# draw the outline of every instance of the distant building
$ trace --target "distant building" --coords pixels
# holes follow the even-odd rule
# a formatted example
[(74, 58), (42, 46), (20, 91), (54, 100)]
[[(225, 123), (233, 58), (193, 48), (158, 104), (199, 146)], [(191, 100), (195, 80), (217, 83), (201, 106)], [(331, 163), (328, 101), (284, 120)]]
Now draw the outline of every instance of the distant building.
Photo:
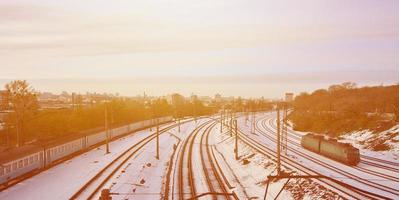
[(222, 96), (219, 94), (215, 94), (214, 101), (217, 103), (221, 103), (222, 101)]
[(190, 100), (192, 103), (198, 101), (198, 96), (194, 94), (192, 94), (190, 98)]
[(174, 105), (180, 105), (184, 103), (184, 101), (185, 101), (183, 96), (177, 93), (172, 93), (174, 94), (168, 95), (166, 99), (169, 104)]
[(9, 92), (6, 90), (0, 90), (0, 110), (7, 110), (9, 107)]
[(285, 96), (285, 101), (288, 102), (292, 102), (294, 99), (294, 94), (292, 93), (286, 93)]

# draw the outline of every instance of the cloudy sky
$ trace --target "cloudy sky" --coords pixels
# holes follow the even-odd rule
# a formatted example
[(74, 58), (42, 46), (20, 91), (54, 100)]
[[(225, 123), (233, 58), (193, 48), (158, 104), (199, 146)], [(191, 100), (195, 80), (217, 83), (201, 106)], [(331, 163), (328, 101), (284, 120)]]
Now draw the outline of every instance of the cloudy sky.
[(283, 1), (279, 0), (151, 0), (139, 1), (117, 0), (69, 1), (39, 0), (23, 1), (17, 0), (0, 0), (0, 85), (12, 79), (28, 79), (37, 90), (59, 92), (64, 90), (82, 92), (91, 91), (120, 93), (126, 95), (135, 95), (145, 91), (153, 96), (176, 91), (185, 94), (213, 95), (218, 92), (228, 95), (278, 97), (287, 91), (302, 92), (346, 81), (353, 81), (363, 85), (391, 84), (399, 82), (399, 0), (324, 0)]

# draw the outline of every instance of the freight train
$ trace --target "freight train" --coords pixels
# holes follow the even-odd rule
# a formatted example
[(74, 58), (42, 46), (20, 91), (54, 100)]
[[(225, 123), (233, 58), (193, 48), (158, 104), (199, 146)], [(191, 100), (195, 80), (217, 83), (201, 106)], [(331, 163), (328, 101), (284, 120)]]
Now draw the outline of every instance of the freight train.
[[(13, 152), (6, 156), (0, 159), (0, 186), (5, 185), (10, 181), (46, 167), (55, 162), (89, 148), (105, 141), (106, 137), (105, 131), (97, 133), (72, 139), (71, 141), (55, 144), (51, 144), (39, 147), (30, 148), (24, 152), (22, 147), (20, 152)], [(150, 127), (155, 125), (157, 120), (151, 119), (115, 128), (110, 130), (110, 137), (113, 138), (119, 137), (128, 133)], [(170, 116), (158, 118), (158, 123), (162, 124), (172, 121), (172, 117)]]
[(336, 140), (331, 140), (327, 139), (323, 136), (311, 134), (306, 134), (308, 135), (303, 136), (301, 140), (301, 145), (305, 148), (309, 150), (324, 156), (345, 164), (350, 165), (357, 165), (360, 161), (360, 157), (359, 150), (351, 145), (346, 143), (337, 142)]

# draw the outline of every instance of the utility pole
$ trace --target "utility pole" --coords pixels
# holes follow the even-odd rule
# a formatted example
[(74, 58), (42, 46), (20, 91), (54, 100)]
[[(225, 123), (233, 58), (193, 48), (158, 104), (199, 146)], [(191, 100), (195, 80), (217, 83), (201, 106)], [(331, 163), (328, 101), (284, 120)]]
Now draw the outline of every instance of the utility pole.
[(252, 111), (252, 116), (251, 129), (251, 133), (255, 134), (256, 129), (256, 125), (255, 121), (256, 121), (255, 117), (255, 113), (256, 112)]
[(181, 130), (180, 127), (180, 117), (178, 117), (178, 130), (179, 134)]
[(235, 159), (237, 160), (239, 159), (238, 154), (238, 132), (237, 125), (237, 121), (235, 118), (234, 122), (235, 132)]
[(224, 132), (223, 131), (223, 111), (221, 111), (220, 114), (220, 133)]
[(281, 150), (280, 143), (281, 142), (280, 135), (280, 110), (278, 109), (280, 109), (278, 106), (277, 111), (277, 172), (279, 176), (281, 173), (281, 166), (280, 153), (281, 155), (280, 150)]
[(233, 119), (232, 110), (230, 110), (230, 136), (233, 137)]
[(105, 126), (106, 142), (106, 154), (110, 153), (109, 148), (109, 138), (108, 123), (108, 106), (109, 105), (105, 104)]
[(247, 109), (245, 109), (245, 123), (247, 127), (247, 123), (249, 120), (249, 114)]
[(283, 138), (282, 143), (283, 141), (283, 147), (285, 155), (287, 155), (288, 147), (288, 142), (287, 144), (288, 138), (287, 115), (288, 115), (287, 106), (285, 103), (284, 107), (283, 122)]
[(196, 107), (196, 103), (194, 100), (194, 118), (196, 124), (197, 122), (197, 112)]
[(156, 119), (156, 125), (157, 123), (156, 128), (156, 149), (157, 147), (156, 152), (156, 159), (159, 160), (159, 119)]
[(253, 133), (257, 132), (256, 131), (256, 111), (254, 111), (253, 116)]

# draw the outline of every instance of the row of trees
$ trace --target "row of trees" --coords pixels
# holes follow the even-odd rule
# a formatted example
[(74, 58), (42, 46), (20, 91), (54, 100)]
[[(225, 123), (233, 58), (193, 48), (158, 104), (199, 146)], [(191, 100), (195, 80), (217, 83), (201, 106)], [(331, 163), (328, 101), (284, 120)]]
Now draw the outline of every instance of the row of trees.
[(390, 126), (399, 121), (399, 85), (386, 86), (366, 87), (358, 88), (355, 83), (347, 82), (339, 85), (333, 85), (326, 89), (319, 89), (310, 94), (303, 93), (296, 97), (293, 103), (294, 109), (290, 116), (297, 130), (324, 133), (336, 136), (344, 132), (352, 131), (360, 129), (374, 129), (383, 126)]
[(37, 97), (37, 92), (25, 81), (17, 80), (6, 84), (6, 90), (8, 91), (12, 112), (9, 113), (5, 119), (5, 128), (0, 132), (1, 140), (9, 144), (14, 144), (21, 147), (27, 141), (47, 141), (82, 133), (83, 132), (91, 132), (99, 129), (103, 129), (105, 124), (105, 111), (107, 108), (109, 126), (117, 126), (156, 117), (164, 116), (172, 114), (172, 107), (163, 99), (159, 99), (146, 103), (141, 101), (131, 100), (124, 100), (116, 98), (104, 103), (100, 103), (89, 106), (80, 106), (72, 108), (56, 109), (40, 109)]
[(150, 101), (144, 101), (130, 100), (114, 98), (104, 103), (99, 103), (88, 106), (79, 106), (71, 108), (55, 109), (40, 109), (37, 97), (37, 93), (26, 81), (20, 80), (16, 80), (7, 84), (6, 88), (9, 94), (9, 99), (12, 111), (5, 120), (6, 124), (6, 128), (0, 131), (0, 138), (8, 144), (22, 145), (27, 141), (36, 141), (43, 142), (69, 136), (76, 134), (83, 134), (86, 132), (92, 132), (103, 129), (105, 124), (105, 113), (107, 113), (107, 119), (109, 126), (114, 127), (142, 120), (169, 115), (173, 115), (177, 117), (210, 115), (217, 112), (221, 109), (228, 109), (237, 112), (261, 110), (267, 110), (272, 108), (272, 103), (264, 100), (248, 100), (244, 102), (241, 97), (231, 102), (225, 102), (206, 105), (201, 101), (197, 99), (193, 101), (182, 101), (175, 105), (168, 104), (166, 100), (161, 98)]

